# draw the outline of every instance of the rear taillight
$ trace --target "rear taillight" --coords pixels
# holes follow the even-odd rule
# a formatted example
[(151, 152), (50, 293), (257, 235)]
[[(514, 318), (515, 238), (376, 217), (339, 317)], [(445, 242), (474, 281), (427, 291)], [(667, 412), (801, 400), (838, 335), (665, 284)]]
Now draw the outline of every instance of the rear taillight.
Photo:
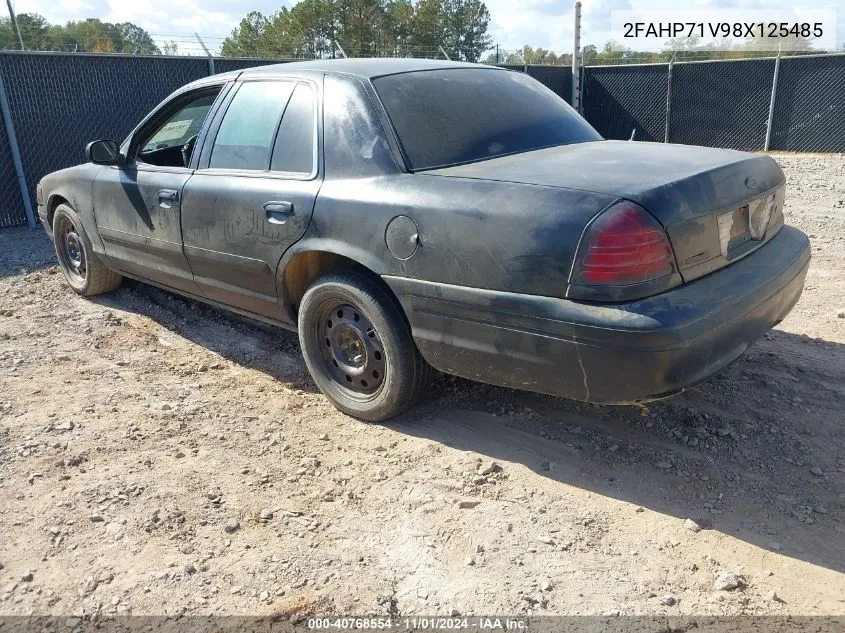
[(668, 239), (661, 225), (642, 208), (631, 202), (623, 201), (603, 212), (588, 228), (582, 239), (571, 278), (571, 284), (594, 286), (622, 286), (647, 282), (671, 275), (674, 271), (674, 258)]

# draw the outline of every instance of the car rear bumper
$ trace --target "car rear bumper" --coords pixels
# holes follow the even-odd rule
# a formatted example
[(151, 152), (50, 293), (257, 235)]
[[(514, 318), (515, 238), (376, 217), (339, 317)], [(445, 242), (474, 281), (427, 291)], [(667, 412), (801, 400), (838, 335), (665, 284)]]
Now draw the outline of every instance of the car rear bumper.
[(740, 356), (758, 338), (784, 318), (800, 297), (810, 258), (808, 237), (796, 229), (785, 226), (773, 239), (752, 254), (730, 266), (656, 296), (621, 304), (597, 304), (441, 284), (389, 276), (383, 277), (401, 301), (412, 326), (414, 338), (424, 358), (438, 370), (479, 381), (597, 403), (618, 404), (655, 399), (675, 393), (718, 372)]

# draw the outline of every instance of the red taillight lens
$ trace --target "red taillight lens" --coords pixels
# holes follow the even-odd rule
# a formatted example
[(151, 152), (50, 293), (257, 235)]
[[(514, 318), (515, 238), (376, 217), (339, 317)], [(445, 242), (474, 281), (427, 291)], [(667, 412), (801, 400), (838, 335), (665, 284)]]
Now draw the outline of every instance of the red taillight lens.
[(672, 273), (674, 268), (672, 251), (665, 232), (658, 222), (642, 208), (630, 202), (622, 202), (605, 211), (589, 228), (579, 249), (579, 256), (571, 281), (576, 284), (599, 285), (625, 285), (644, 282), (660, 278)]

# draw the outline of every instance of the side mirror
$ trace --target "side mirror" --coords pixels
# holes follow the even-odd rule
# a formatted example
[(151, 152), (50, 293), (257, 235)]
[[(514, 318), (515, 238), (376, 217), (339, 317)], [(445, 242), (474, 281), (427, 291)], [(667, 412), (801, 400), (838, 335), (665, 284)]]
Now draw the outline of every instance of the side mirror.
[(118, 144), (112, 140), (104, 139), (106, 140), (97, 140), (88, 144), (85, 149), (85, 153), (87, 161), (97, 164), (106, 165), (113, 165), (121, 163), (121, 157)]

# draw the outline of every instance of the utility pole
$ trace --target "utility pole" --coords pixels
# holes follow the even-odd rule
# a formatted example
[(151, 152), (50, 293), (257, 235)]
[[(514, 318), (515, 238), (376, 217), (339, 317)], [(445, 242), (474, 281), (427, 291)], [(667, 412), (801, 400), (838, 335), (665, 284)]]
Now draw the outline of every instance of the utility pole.
[(16, 32), (20, 47), (20, 50), (25, 50), (24, 44), (18, 23), (10, 0), (6, 0), (8, 10), (13, 27)]

